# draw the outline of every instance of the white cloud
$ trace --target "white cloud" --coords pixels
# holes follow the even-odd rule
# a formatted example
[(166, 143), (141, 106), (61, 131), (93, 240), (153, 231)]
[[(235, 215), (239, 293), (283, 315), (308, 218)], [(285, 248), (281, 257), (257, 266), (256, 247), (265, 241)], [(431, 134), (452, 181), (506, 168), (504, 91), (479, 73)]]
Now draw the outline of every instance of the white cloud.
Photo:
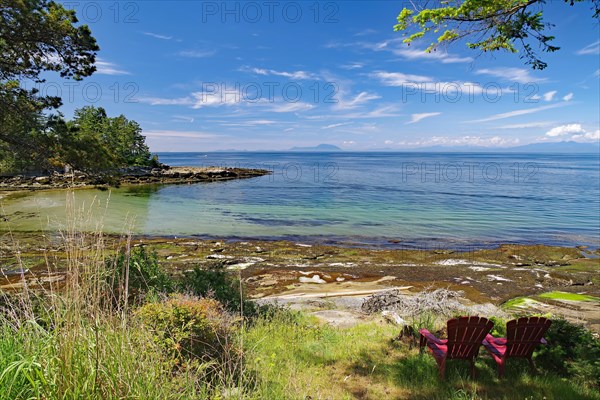
[[(550, 138), (560, 138), (563, 140), (569, 140), (581, 142), (598, 142), (600, 139), (600, 130), (592, 131), (587, 131), (582, 125), (578, 123), (568, 124), (557, 126), (545, 133), (546, 137), (539, 139), (543, 141)], [(566, 137), (567, 135), (571, 135), (570, 137)]]
[(439, 61), (445, 64), (450, 63), (459, 63), (472, 62), (474, 58), (468, 57), (460, 57), (441, 51), (427, 52), (423, 49), (419, 49), (411, 48), (413, 49), (403, 48), (397, 48), (391, 50), (393, 54), (400, 56), (409, 60), (424, 59), (426, 60)]
[(512, 124), (500, 126), (496, 127), (496, 129), (519, 129), (540, 128), (544, 128), (549, 126), (553, 124), (552, 122), (546, 121), (538, 121), (540, 122), (535, 122), (516, 124)]
[(238, 123), (222, 123), (221, 126), (242, 127), (264, 126), (268, 126), (277, 123), (277, 121), (269, 120), (248, 120), (250, 121), (246, 121)]
[(432, 117), (442, 114), (439, 112), (432, 112), (430, 113), (426, 113), (412, 114), (411, 117), (411, 121), (407, 122), (407, 124), (412, 124), (420, 121), (426, 118)]
[(189, 116), (175, 115), (174, 114), (172, 121), (177, 122), (183, 122), (192, 123), (194, 122), (194, 118)]
[(426, 52), (425, 49), (412, 48), (408, 48), (402, 38), (398, 38), (379, 42), (348, 42), (344, 43), (338, 42), (331, 42), (325, 45), (326, 48), (361, 48), (373, 51), (387, 51), (393, 54), (409, 60), (420, 60), (418, 59), (429, 60), (444, 63), (459, 63), (472, 62), (474, 58), (468, 57), (462, 57), (451, 54), (444, 51), (438, 51)]
[(165, 40), (169, 40), (173, 39), (173, 37), (159, 34), (157, 34), (150, 32), (143, 32), (143, 34), (154, 38)]
[(319, 79), (316, 75), (309, 72), (303, 71), (294, 71), (290, 72), (273, 70), (274, 69), (250, 68), (245, 67), (240, 70), (244, 71), (248, 71), (260, 75), (271, 75), (280, 76), (292, 79), (298, 80)]
[(337, 115), (336, 117), (347, 119), (352, 119), (375, 118), (392, 117), (396, 117), (399, 115), (395, 112), (399, 109), (396, 105), (384, 105), (372, 110), (367, 112), (349, 113), (341, 115)]
[(355, 36), (364, 36), (372, 34), (377, 33), (377, 31), (373, 29), (366, 29), (362, 30), (353, 35)]
[(343, 144), (346, 145), (353, 145), (357, 143), (354, 141), (344, 141)]
[(402, 141), (397, 144), (410, 147), (439, 146), (472, 146), (495, 147), (503, 147), (516, 145), (520, 142), (519, 139), (504, 138), (499, 136), (490, 137), (470, 136), (455, 137), (441, 136), (432, 136), (434, 137), (413, 141)]
[(585, 131), (580, 124), (566, 124), (568, 125), (563, 125), (553, 128), (547, 132), (546, 131), (546, 136), (552, 137), (563, 136), (567, 134), (580, 133), (586, 132)]
[(116, 64), (102, 60), (102, 59), (98, 58), (95, 64), (97, 69), (96, 72), (97, 74), (112, 75), (129, 75), (130, 73), (124, 70), (120, 69)]
[(186, 50), (184, 51), (180, 51), (178, 54), (179, 56), (191, 58), (205, 58), (210, 57), (216, 54), (216, 51), (212, 50)]
[(349, 125), (353, 123), (351, 122), (345, 122), (347, 123), (343, 123), (331, 124), (323, 127), (320, 129), (330, 129), (334, 128)]
[(570, 93), (569, 93), (562, 98), (565, 101), (569, 101), (573, 99), (574, 95), (571, 91)]
[(230, 106), (241, 103), (241, 96), (232, 95), (224, 95), (221, 93), (199, 92), (195, 92), (191, 94), (194, 99), (194, 102), (192, 106), (193, 109), (198, 109), (206, 107), (217, 106), (224, 106), (222, 105)]
[(341, 68), (348, 70), (360, 69), (364, 67), (364, 64), (357, 62), (352, 62), (352, 63), (341, 65)]
[(148, 131), (143, 131), (144, 136), (153, 137), (169, 137), (184, 138), (207, 139), (213, 139), (219, 136), (214, 134), (198, 131), (185, 131), (163, 130), (150, 130)]
[(262, 107), (266, 111), (279, 113), (290, 112), (298, 112), (313, 109), (314, 105), (302, 102), (287, 102), (282, 99), (275, 99), (276, 101), (270, 101), (266, 99), (247, 99), (241, 90), (227, 92), (218, 90), (216, 91), (203, 91), (193, 92), (188, 96), (176, 98), (143, 97), (139, 99), (140, 102), (152, 105), (188, 106), (194, 109), (198, 109), (210, 107), (233, 106), (235, 105), (249, 107)]
[(140, 102), (152, 105), (185, 105), (190, 106), (194, 104), (194, 100), (190, 97), (174, 98), (169, 98), (147, 97), (142, 97), (138, 99)]
[[(339, 101), (332, 107), (337, 110), (341, 110), (352, 109), (367, 103), (367, 102), (381, 98), (381, 96), (371, 93), (365, 92), (361, 92), (353, 98), (349, 100), (347, 100), (341, 96), (337, 100)], [(342, 90), (338, 90), (338, 95), (343, 95)]]
[(583, 134), (578, 134), (571, 136), (571, 140), (577, 141), (590, 142), (598, 142), (600, 139), (600, 129), (593, 132), (587, 132)]
[(480, 69), (475, 71), (476, 74), (481, 74), (493, 76), (504, 80), (513, 81), (526, 84), (524, 83), (538, 82), (544, 80), (540, 78), (536, 78), (531, 75), (529, 70), (521, 68), (498, 67), (496, 68)]
[(455, 81), (447, 82), (434, 80), (434, 78), (426, 76), (400, 73), (396, 72), (377, 71), (370, 75), (379, 80), (386, 86), (405, 87), (430, 93), (441, 93), (445, 95), (459, 93), (461, 95), (469, 96), (482, 93), (483, 87), (476, 83), (465, 81)]
[(596, 55), (600, 54), (600, 40), (597, 41), (583, 48), (578, 51), (577, 52), (578, 55)]
[(555, 90), (553, 91), (551, 91), (544, 93), (543, 98), (546, 101), (552, 101), (554, 97), (557, 93), (557, 91)]
[(391, 140), (386, 140), (385, 139), (384, 144), (389, 145), (393, 144), (394, 142)]
[(486, 122), (509, 118), (516, 116), (525, 115), (538, 112), (545, 110), (559, 107), (567, 105), (569, 103), (563, 102), (549, 105), (526, 109), (517, 110), (499, 114), (493, 115), (489, 117), (484, 118), (475, 120), (467, 121), (465, 122), (473, 123)]
[(301, 102), (291, 103), (283, 102), (285, 103), (273, 103), (273, 105), (269, 107), (268, 111), (277, 112), (277, 113), (294, 112), (306, 111), (314, 108), (314, 105), (309, 104)]
[(423, 83), (432, 82), (433, 78), (425, 76), (419, 75), (406, 74), (397, 72), (378, 71), (371, 75), (377, 78), (381, 81), (388, 86), (403, 86), (416, 83)]

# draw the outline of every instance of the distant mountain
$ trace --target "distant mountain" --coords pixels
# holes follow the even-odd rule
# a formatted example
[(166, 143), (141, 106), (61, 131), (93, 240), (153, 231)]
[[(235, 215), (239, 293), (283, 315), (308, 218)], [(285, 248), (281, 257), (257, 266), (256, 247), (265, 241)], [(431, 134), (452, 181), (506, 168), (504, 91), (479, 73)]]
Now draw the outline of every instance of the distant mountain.
[(290, 151), (294, 151), (315, 152), (333, 152), (342, 151), (342, 149), (334, 145), (328, 144), (319, 144), (319, 145), (311, 147), (294, 147), (289, 150)]
[(535, 143), (506, 149), (507, 151), (514, 152), (549, 153), (597, 153), (600, 151), (600, 147), (599, 143), (582, 143), (571, 141), (565, 141), (561, 142)]

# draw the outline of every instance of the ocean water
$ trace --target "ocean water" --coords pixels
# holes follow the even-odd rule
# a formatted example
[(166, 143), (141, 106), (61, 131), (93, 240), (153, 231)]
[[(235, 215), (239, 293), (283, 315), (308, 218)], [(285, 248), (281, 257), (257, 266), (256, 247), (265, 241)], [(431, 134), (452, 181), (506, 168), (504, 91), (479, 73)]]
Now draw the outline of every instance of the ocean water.
[(122, 188), (109, 191), (79, 190), (72, 197), (63, 191), (46, 191), (1, 200), (2, 211), (8, 221), (0, 221), (0, 230), (55, 230), (64, 228), (65, 214), (78, 210), (93, 223), (101, 220), (103, 229), (109, 232), (130, 231), (137, 234), (206, 237), (287, 239), (300, 241), (415, 248), (489, 246), (504, 243), (540, 243), (554, 245), (583, 245), (600, 246), (600, 155), (532, 154), (410, 153), (338, 152), (334, 153), (217, 152), (213, 153), (159, 153), (161, 161), (172, 166), (232, 166), (270, 169), (271, 175), (245, 180), (200, 184)]

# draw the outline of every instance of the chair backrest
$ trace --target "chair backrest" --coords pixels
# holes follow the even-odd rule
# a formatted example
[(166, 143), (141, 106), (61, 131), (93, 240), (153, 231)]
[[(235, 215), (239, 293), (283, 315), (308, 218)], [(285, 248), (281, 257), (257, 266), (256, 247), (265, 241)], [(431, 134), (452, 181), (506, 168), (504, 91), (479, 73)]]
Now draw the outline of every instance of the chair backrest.
[(507, 322), (507, 340), (505, 357), (531, 357), (535, 348), (539, 343), (550, 326), (552, 321), (546, 318), (540, 317), (524, 317)]
[(448, 339), (447, 344), (447, 358), (464, 359), (471, 359), (477, 356), (481, 345), (484, 339), (493, 327), (493, 323), (486, 318), (474, 316), (463, 317), (452, 319), (447, 322)]

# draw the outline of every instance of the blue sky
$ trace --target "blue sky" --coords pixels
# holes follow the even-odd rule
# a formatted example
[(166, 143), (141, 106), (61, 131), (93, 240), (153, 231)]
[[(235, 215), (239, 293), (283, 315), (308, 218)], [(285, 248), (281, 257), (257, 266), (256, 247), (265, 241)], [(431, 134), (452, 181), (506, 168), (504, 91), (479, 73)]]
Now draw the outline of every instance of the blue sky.
[(393, 32), (394, 20), (403, 6), (403, 1), (368, 1), (306, 2), (302, 1), (212, 2), (191, 1), (62, 2), (77, 11), (80, 21), (89, 25), (101, 48), (95, 75), (73, 85), (51, 76), (42, 90), (63, 95), (63, 113), (70, 118), (75, 108), (88, 104), (105, 107), (110, 115), (124, 114), (140, 123), (153, 151), (206, 151), (224, 149), (276, 149), (330, 143), (349, 150), (410, 148), (437, 145), (471, 145), (502, 147), (545, 141), (599, 141), (600, 43), (598, 22), (593, 20), (587, 3), (571, 7), (555, 0), (544, 8), (548, 21), (557, 24), (552, 30), (561, 51), (543, 56), (550, 66), (542, 71), (533, 71), (514, 54), (482, 55), (459, 44), (427, 55), (423, 50), (429, 41), (404, 45), (401, 34)]

